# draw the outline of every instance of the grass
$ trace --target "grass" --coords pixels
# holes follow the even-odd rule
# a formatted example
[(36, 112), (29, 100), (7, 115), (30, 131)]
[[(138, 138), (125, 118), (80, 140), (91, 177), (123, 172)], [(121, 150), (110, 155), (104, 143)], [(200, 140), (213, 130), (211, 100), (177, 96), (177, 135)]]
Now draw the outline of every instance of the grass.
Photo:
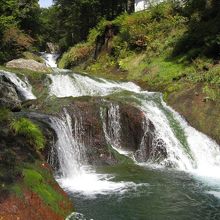
[(45, 144), (45, 138), (42, 132), (38, 126), (28, 119), (24, 118), (20, 118), (20, 119), (15, 120), (12, 122), (11, 123), (11, 127), (13, 131), (17, 134), (25, 136), (30, 142), (37, 150), (41, 150), (44, 148)]

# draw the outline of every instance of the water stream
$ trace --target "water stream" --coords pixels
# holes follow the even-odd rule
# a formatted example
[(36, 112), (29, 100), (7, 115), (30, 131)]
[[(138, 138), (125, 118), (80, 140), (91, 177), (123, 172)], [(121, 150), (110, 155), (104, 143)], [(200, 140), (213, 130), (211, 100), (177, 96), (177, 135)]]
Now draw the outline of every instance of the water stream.
[[(93, 78), (86, 75), (80, 75), (73, 73), (61, 73), (48, 76), (51, 78), (50, 94), (59, 97), (74, 96), (72, 97), (87, 96), (113, 96), (115, 99), (130, 103), (140, 109), (145, 116), (142, 125), (146, 132), (149, 118), (155, 127), (155, 136), (154, 146), (151, 159), (140, 164), (134, 165), (124, 165), (120, 167), (106, 168), (97, 170), (91, 169), (89, 173), (97, 177), (92, 181), (87, 178), (81, 177), (81, 193), (75, 184), (74, 180), (60, 182), (61, 184), (73, 198), (75, 204), (79, 211), (86, 214), (87, 218), (102, 219), (216, 219), (220, 218), (220, 203), (218, 199), (220, 192), (220, 178), (219, 174), (220, 166), (220, 149), (216, 142), (193, 128), (176, 112), (168, 106), (162, 99), (161, 94), (143, 91), (136, 85), (132, 83), (119, 83), (98, 78)], [(120, 138), (121, 126), (123, 126), (120, 121), (120, 107), (116, 104), (109, 103), (109, 107), (106, 116), (100, 107), (100, 114), (103, 121), (103, 129), (107, 142), (120, 153), (130, 157), (134, 159), (135, 157), (128, 152), (124, 151)], [(167, 158), (156, 157), (157, 151), (162, 148), (166, 149), (167, 154)], [(144, 134), (139, 149), (139, 153), (144, 154)], [(86, 197), (81, 196), (86, 193)], [(89, 186), (85, 183), (90, 182)]]
[[(99, 167), (93, 167), (88, 164), (86, 152), (89, 142), (85, 142), (85, 133), (80, 112), (69, 112), (64, 107), (62, 117), (51, 116), (49, 124), (57, 134), (57, 142), (52, 150), (56, 150), (59, 162), (59, 169), (56, 175), (57, 180), (72, 198), (77, 211), (84, 213), (87, 219), (104, 220), (112, 219), (126, 220), (133, 219), (137, 220), (152, 219), (161, 220), (168, 219), (175, 220), (198, 219), (220, 219), (220, 146), (214, 141), (192, 127), (176, 112), (163, 101), (160, 93), (142, 91), (140, 87), (130, 82), (121, 83), (62, 70), (56, 69), (55, 73), (47, 75), (50, 80), (49, 91), (49, 96), (65, 97), (96, 96), (102, 96), (104, 102), (108, 102), (108, 110), (104, 111), (100, 106), (100, 117), (102, 121), (102, 128), (107, 143), (121, 154), (134, 159), (134, 164), (124, 164), (115, 166)], [(142, 111), (143, 116), (142, 127), (144, 131), (138, 151), (138, 157), (143, 158), (139, 164), (135, 159), (136, 155), (123, 149), (121, 138), (122, 127), (120, 107), (117, 103), (106, 101), (105, 96), (111, 97), (115, 100), (126, 102)], [(153, 141), (151, 155), (146, 162), (144, 159), (144, 147), (149, 126), (149, 119), (153, 124), (156, 130), (152, 133)], [(23, 84), (18, 79), (14, 83), (21, 92), (24, 87), (26, 92), (30, 95), (30, 87), (27, 83)], [(167, 155), (165, 158), (159, 156), (158, 151), (165, 151)], [(12, 73), (9, 77), (13, 81), (15, 77)]]

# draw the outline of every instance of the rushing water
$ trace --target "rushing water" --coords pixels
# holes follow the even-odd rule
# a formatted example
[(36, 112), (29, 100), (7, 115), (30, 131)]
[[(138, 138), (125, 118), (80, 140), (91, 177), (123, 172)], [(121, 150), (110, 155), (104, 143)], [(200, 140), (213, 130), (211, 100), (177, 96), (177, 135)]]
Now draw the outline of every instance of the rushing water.
[(52, 54), (44, 52), (41, 54), (41, 55), (43, 59), (44, 59), (47, 66), (53, 68), (57, 68), (57, 65), (56, 60), (57, 60), (59, 56), (60, 55), (56, 53)]
[[(77, 180), (64, 178), (59, 179), (60, 184), (71, 196), (78, 211), (84, 213), (87, 218), (98, 219), (220, 219), (220, 203), (218, 199), (220, 192), (220, 180), (219, 176), (220, 164), (220, 153), (219, 146), (212, 140), (205, 135), (197, 131), (193, 128), (176, 112), (164, 103), (159, 93), (154, 93), (143, 91), (136, 85), (132, 83), (118, 83), (98, 78), (92, 78), (86, 75), (81, 75), (73, 73), (57, 73), (49, 76), (51, 80), (50, 90), (50, 94), (59, 97), (99, 96), (114, 95), (114, 98), (128, 102), (141, 110), (145, 116), (143, 120), (142, 125), (145, 131), (139, 149), (139, 154), (144, 154), (145, 135), (148, 131), (149, 118), (155, 127), (154, 140), (152, 156), (147, 162), (136, 165), (124, 165), (120, 167), (112, 167), (96, 170), (90, 167), (85, 168)], [(135, 156), (123, 150), (123, 146), (121, 146), (121, 130), (120, 109), (119, 105), (110, 102), (107, 113), (100, 108), (100, 114), (103, 121), (103, 129), (107, 142), (120, 153), (128, 156), (134, 159)], [(155, 157), (159, 149), (164, 148), (167, 153), (167, 158), (163, 158)], [(164, 168), (168, 166), (174, 169)]]
[(0, 76), (3, 76), (7, 78), (15, 87), (21, 97), (25, 100), (29, 100), (36, 99), (35, 95), (33, 95), (32, 91), (32, 87), (29, 83), (26, 77), (24, 77), (24, 80), (21, 80), (16, 74), (9, 72), (1, 70), (0, 71)]
[[(48, 75), (50, 79), (49, 94), (59, 97), (102, 96), (104, 101), (108, 103), (108, 110), (104, 112), (100, 105), (100, 117), (103, 123), (103, 131), (107, 143), (120, 153), (130, 157), (134, 160), (134, 164), (125, 164), (116, 166), (98, 167), (88, 166), (86, 155), (86, 148), (89, 143), (85, 141), (85, 136), (81, 113), (76, 111), (68, 112), (65, 108), (61, 117), (51, 116), (49, 124), (57, 134), (57, 141), (52, 151), (50, 161), (53, 161), (53, 155), (56, 150), (60, 167), (56, 177), (60, 185), (66, 190), (73, 200), (76, 209), (84, 214), (87, 219), (103, 220), (114, 219), (126, 220), (133, 219), (141, 220), (147, 219), (164, 220), (211, 219), (215, 220), (220, 219), (220, 148), (216, 142), (193, 128), (176, 112), (168, 106), (161, 98), (161, 94), (144, 91), (132, 82), (120, 83), (99, 78), (94, 78), (84, 74), (78, 74), (57, 69), (56, 73)], [(122, 124), (121, 119), (120, 106), (114, 102), (106, 101), (104, 96), (113, 96), (114, 100), (126, 102), (141, 110), (143, 114), (142, 127), (144, 131), (138, 151), (138, 157), (143, 156), (141, 165), (136, 162), (137, 155), (124, 151), (121, 140)], [(149, 120), (153, 123), (155, 130), (152, 134), (153, 142), (152, 151), (148, 160), (144, 160), (144, 148), (149, 126)], [(158, 151), (165, 151), (168, 157), (160, 157)], [(30, 91), (29, 86), (22, 86), (26, 91)], [(17, 88), (21, 88), (17, 82)]]

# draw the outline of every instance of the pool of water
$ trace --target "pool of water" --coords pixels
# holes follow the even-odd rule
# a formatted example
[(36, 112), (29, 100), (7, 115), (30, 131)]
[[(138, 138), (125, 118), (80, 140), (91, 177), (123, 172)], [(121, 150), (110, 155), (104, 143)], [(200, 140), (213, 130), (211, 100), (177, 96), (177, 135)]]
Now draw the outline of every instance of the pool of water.
[[(72, 200), (73, 200), (74, 206), (77, 212), (83, 213), (86, 219), (103, 220), (168, 220), (216, 220), (220, 219), (220, 200), (218, 197), (220, 191), (219, 187), (220, 183), (213, 180), (212, 184), (203, 178), (198, 178), (188, 173), (173, 170), (153, 168), (145, 166), (140, 166), (128, 164), (111, 167), (102, 167), (96, 168), (98, 173), (108, 173), (115, 177), (111, 179), (111, 183), (124, 183), (124, 187), (120, 187), (117, 189), (104, 192), (103, 191), (92, 193), (91, 192), (87, 193), (79, 192), (66, 189)], [(91, 182), (91, 184), (95, 184), (95, 182)]]

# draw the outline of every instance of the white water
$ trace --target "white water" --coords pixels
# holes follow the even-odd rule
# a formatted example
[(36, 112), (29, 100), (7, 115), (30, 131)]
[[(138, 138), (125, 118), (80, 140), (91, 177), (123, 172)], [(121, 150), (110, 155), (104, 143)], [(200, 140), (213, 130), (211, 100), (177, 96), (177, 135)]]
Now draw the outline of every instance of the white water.
[[(50, 95), (54, 95), (58, 97), (66, 97), (71, 96), (75, 97), (82, 96), (104, 96), (112, 94), (119, 91), (126, 91), (133, 92), (133, 95), (141, 105), (139, 103), (138, 105), (145, 115), (147, 120), (150, 119), (153, 123), (156, 130), (154, 134), (165, 142), (168, 155), (167, 159), (163, 160), (160, 164), (165, 166), (171, 163), (177, 168), (183, 170), (197, 172), (204, 175), (210, 176), (211, 172), (210, 169), (220, 169), (220, 161), (219, 163), (220, 155), (219, 147), (215, 142), (205, 135), (197, 131), (186, 123), (187, 122), (161, 100), (159, 106), (158, 102), (158, 98), (154, 98), (156, 93), (152, 93), (144, 91), (141, 91), (140, 87), (132, 83), (118, 83), (102, 79), (92, 78), (85, 76), (72, 73), (68, 75), (63, 73), (61, 74), (55, 74), (49, 76), (52, 82), (50, 86)], [(108, 124), (103, 126), (107, 141), (115, 148), (121, 150), (120, 141), (120, 120), (119, 107), (115, 106), (116, 107), (110, 106), (108, 114), (112, 120), (108, 120)], [(190, 151), (188, 154), (181, 143), (177, 138), (173, 130), (167, 117), (162, 108), (164, 108), (172, 114), (174, 119), (178, 122), (185, 133)], [(111, 130), (108, 128), (112, 126)], [(193, 160), (191, 157), (192, 154)]]
[(42, 53), (42, 55), (41, 55), (43, 59), (44, 59), (47, 66), (53, 68), (57, 68), (57, 64), (56, 62), (59, 56), (59, 54)]
[[(180, 115), (165, 104), (161, 98), (158, 102), (158, 94), (145, 91), (141, 91), (140, 87), (131, 82), (125, 83), (120, 83), (98, 78), (92, 78), (88, 76), (71, 73), (60, 72), (59, 74), (47, 75), (52, 80), (49, 88), (50, 94), (59, 97), (67, 97), (71, 96), (75, 97), (84, 96), (106, 96), (121, 91), (128, 91), (133, 93), (133, 97), (137, 100), (136, 106), (142, 110), (145, 117), (145, 121), (143, 121), (143, 127), (148, 128), (147, 123), (148, 118), (155, 125), (155, 152), (161, 143), (156, 140), (162, 140), (162, 144), (166, 147), (167, 154), (167, 158), (159, 162), (160, 165), (165, 166), (171, 165), (178, 169), (192, 173), (208, 182), (210, 177), (219, 183), (220, 174), (220, 146), (208, 137), (192, 128)], [(118, 184), (109, 181), (109, 177), (101, 175), (95, 174), (94, 171), (84, 167), (80, 174), (80, 178), (75, 181), (71, 178), (66, 178), (62, 180), (62, 185), (70, 189), (90, 193), (94, 192), (95, 193), (104, 191), (120, 189), (126, 183)], [(120, 141), (120, 134), (121, 130), (120, 119), (120, 113), (119, 106), (111, 104), (107, 114), (110, 120), (106, 121), (106, 114), (105, 116), (101, 109), (101, 116), (103, 120), (103, 128), (107, 142), (115, 149), (124, 154), (129, 154), (123, 151)], [(174, 129), (170, 124), (171, 122), (165, 112), (167, 110), (174, 120), (178, 123), (184, 133), (187, 143), (188, 150), (176, 136)], [(144, 149), (144, 144), (146, 131), (143, 136), (140, 147), (140, 151)], [(95, 184), (94, 188), (92, 183), (87, 189), (87, 185), (83, 185), (88, 181)]]
[(24, 100), (31, 100), (36, 99), (36, 95), (35, 97), (32, 92), (32, 88), (28, 81), (26, 77), (24, 77), (24, 81), (22, 80), (14, 73), (9, 72), (1, 70), (0, 73), (0, 75), (4, 75), (12, 84), (14, 84), (17, 90)]
[(71, 74), (51, 74), (47, 76), (51, 79), (50, 91), (50, 95), (54, 95), (58, 97), (67, 97), (74, 96), (72, 97), (87, 96), (105, 96), (113, 93), (116, 92), (124, 90), (135, 92), (139, 92), (140, 91), (140, 87), (131, 82), (125, 83), (118, 83), (110, 81), (103, 79), (95, 79), (88, 77), (90, 76), (85, 76), (73, 73)]
[(114, 177), (113, 176), (102, 174), (98, 174), (89, 166), (87, 166), (87, 161), (85, 152), (87, 148), (83, 142), (82, 130), (83, 132), (82, 123), (76, 115), (74, 125), (72, 125), (72, 119), (68, 113), (64, 108), (64, 113), (61, 119), (54, 117), (50, 117), (50, 123), (51, 127), (55, 130), (58, 139), (55, 147), (56, 147), (58, 158), (59, 159), (60, 173), (57, 178), (57, 180), (63, 188), (69, 191), (81, 193), (88, 196), (93, 196), (96, 194), (119, 193), (122, 193), (126, 191), (147, 184), (136, 184), (132, 182), (114, 182), (110, 180)]

